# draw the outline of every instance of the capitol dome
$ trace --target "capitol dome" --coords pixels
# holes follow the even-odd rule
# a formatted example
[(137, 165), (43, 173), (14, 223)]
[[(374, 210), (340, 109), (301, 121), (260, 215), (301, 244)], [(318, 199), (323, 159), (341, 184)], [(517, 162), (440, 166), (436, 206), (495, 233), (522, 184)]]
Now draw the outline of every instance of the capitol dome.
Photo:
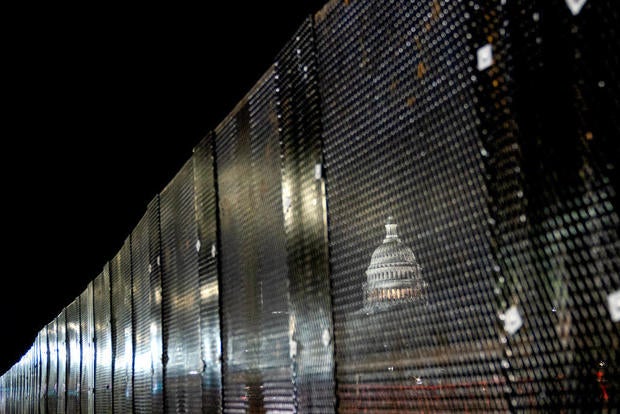
[(400, 240), (397, 233), (397, 225), (392, 217), (389, 217), (386, 223), (386, 236), (381, 245), (376, 248), (372, 255), (370, 263), (365, 273), (367, 281), (364, 285), (364, 308), (368, 311), (399, 303), (414, 301), (422, 296), (425, 283), (421, 276), (421, 267), (417, 262), (413, 251)]

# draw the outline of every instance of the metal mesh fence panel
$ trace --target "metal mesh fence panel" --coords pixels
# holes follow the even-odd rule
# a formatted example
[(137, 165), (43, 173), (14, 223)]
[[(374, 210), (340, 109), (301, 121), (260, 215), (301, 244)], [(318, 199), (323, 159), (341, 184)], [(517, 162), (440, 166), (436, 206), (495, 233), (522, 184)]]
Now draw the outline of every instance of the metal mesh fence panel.
[(3, 412), (7, 412), (7, 392), (8, 388), (7, 383), (8, 371), (1, 376), (0, 377), (0, 411)]
[(38, 406), (39, 396), (39, 381), (40, 377), (39, 368), (38, 354), (39, 350), (38, 342), (38, 338), (35, 337), (35, 340), (31, 349), (30, 354), (30, 385), (29, 412), (34, 413), (38, 413), (39, 405)]
[(9, 382), (10, 391), (9, 412), (18, 412), (19, 407), (18, 402), (19, 393), (16, 373), (17, 371), (17, 367), (15, 364), (11, 369), (9, 376), (10, 377)]
[(22, 378), (23, 396), (22, 398), (23, 402), (22, 409), (26, 412), (32, 412), (33, 408), (32, 404), (33, 402), (33, 362), (32, 355), (33, 347), (31, 347), (25, 355), (21, 363), (21, 367), (22, 371), (21, 374)]
[(21, 366), (18, 362), (16, 365), (12, 375), (13, 377), (14, 399), (13, 410), (16, 412), (22, 411), (23, 406), (22, 402), (23, 394), (22, 383)]
[(30, 352), (27, 352), (22, 358), (19, 364), (18, 374), (19, 382), (20, 395), (19, 400), (19, 407), (22, 412), (26, 412), (29, 410), (30, 390), (30, 368), (29, 364), (30, 360)]
[(150, 331), (151, 331), (150, 277), (148, 212), (132, 232), (131, 239), (131, 252), (133, 267), (133, 317), (135, 341), (134, 356), (134, 410), (139, 413), (150, 412), (152, 408), (151, 391), (152, 364)]
[(66, 413), (67, 405), (67, 379), (68, 363), (67, 340), (66, 317), (66, 309), (63, 310), (56, 319), (57, 338), (56, 336), (57, 344), (58, 366), (57, 368), (58, 376), (57, 388), (58, 392), (57, 403), (57, 413), (62, 414)]
[(200, 298), (198, 274), (198, 251), (202, 248), (197, 238), (194, 208), (193, 166), (190, 159), (160, 195), (162, 255), (162, 279), (163, 319), (165, 354), (165, 376), (164, 383), (166, 411), (175, 413), (200, 412), (202, 401), (201, 391), (202, 387), (201, 373), (203, 368), (201, 356), (200, 325)]
[(318, 64), (312, 19), (307, 19), (277, 58), (278, 111), (282, 145), (282, 172), (287, 261), (289, 270), (291, 357), (294, 371), (295, 403), (297, 412), (333, 412), (335, 405), (332, 314), (328, 267), (326, 204), (321, 150), (320, 100), (317, 74)]
[(19, 407), (22, 412), (29, 412), (31, 408), (30, 404), (31, 402), (31, 351), (31, 347), (21, 359), (19, 363), (18, 376), (20, 384), (19, 386), (20, 390), (20, 396)]
[(11, 402), (11, 368), (6, 371), (0, 379), (0, 384), (2, 388), (0, 390), (1, 393), (0, 398), (0, 406), (4, 411), (2, 412), (10, 412)]
[(93, 280), (93, 295), (95, 330), (95, 412), (98, 414), (106, 414), (112, 412), (112, 388), (113, 366), (112, 331), (110, 293), (110, 279), (109, 264), (106, 264), (102, 273)]
[(24, 354), (18, 363), (15, 373), (16, 380), (17, 396), (17, 402), (16, 406), (19, 411), (25, 411), (27, 408), (27, 389), (26, 364), (27, 354)]
[(29, 388), (29, 367), (28, 365), (29, 355), (27, 352), (21, 359), (18, 364), (18, 368), (17, 372), (19, 395), (18, 399), (19, 403), (18, 404), (19, 410), (23, 412), (28, 410)]
[(95, 337), (94, 313), (93, 302), (93, 282), (90, 282), (79, 298), (81, 355), (80, 380), (79, 392), (80, 396), (80, 413), (85, 414), (94, 414), (94, 373), (95, 351), (94, 337)]
[(21, 412), (26, 411), (27, 407), (25, 382), (26, 382), (24, 359), (27, 356), (25, 355), (18, 363), (14, 375), (15, 375), (16, 397), (16, 408), (17, 412)]
[(22, 412), (27, 412), (29, 407), (29, 369), (28, 362), (29, 356), (27, 352), (23, 357), (18, 365), (17, 375), (18, 381), (18, 388), (19, 392), (18, 401), (18, 409)]
[(10, 412), (9, 410), (11, 402), (10, 387), (10, 369), (4, 373), (2, 377), (0, 377), (0, 408), (5, 412)]
[(28, 408), (29, 375), (28, 365), (29, 355), (27, 352), (20, 360), (18, 364), (17, 375), (19, 395), (18, 398), (18, 406), (21, 411), (26, 411)]
[(151, 320), (150, 332), (151, 344), (152, 388), (152, 413), (163, 413), (165, 405), (164, 402), (164, 354), (163, 339), (162, 316), (162, 288), (161, 265), (161, 241), (160, 218), (160, 197), (156, 196), (154, 200), (149, 204), (147, 211), (148, 218), (149, 238), (150, 288)]
[(34, 380), (33, 363), (33, 352), (34, 346), (31, 346), (24, 356), (21, 358), (20, 365), (21, 373), (20, 371), (22, 394), (21, 409), (25, 412), (33, 412), (33, 384)]
[(488, 22), (474, 33), (474, 47), (479, 47), (480, 39), (493, 38), (494, 62), (491, 68), (481, 73), (478, 90), (482, 129), (487, 131), (489, 186), (493, 200), (492, 211), (494, 243), (497, 247), (499, 307), (506, 324), (517, 314), (520, 328), (505, 335), (505, 358), (502, 362), (510, 386), (506, 396), (514, 410), (602, 410), (618, 406), (618, 383), (617, 352), (620, 337), (613, 311), (613, 298), (620, 285), (618, 255), (617, 181), (618, 144), (613, 142), (620, 131), (617, 118), (610, 115), (619, 111), (618, 84), (606, 82), (616, 77), (620, 66), (618, 56), (609, 51), (620, 46), (612, 27), (617, 25), (618, 12), (611, 2), (515, 2), (497, 8), (493, 16), (483, 9), (477, 11), (476, 20)]
[(18, 363), (15, 372), (16, 396), (16, 409), (22, 412), (26, 410), (25, 385), (25, 380), (23, 358)]
[(35, 371), (35, 367), (34, 354), (35, 344), (33, 344), (28, 351), (23, 362), (24, 389), (24, 412), (34, 412), (34, 401), (35, 403), (34, 387), (36, 379)]
[(10, 393), (9, 412), (18, 412), (19, 408), (19, 397), (18, 378), (17, 374), (18, 368), (17, 364), (11, 368), (10, 373), (10, 381), (9, 379), (10, 387)]
[(10, 368), (8, 372), (8, 387), (9, 391), (8, 394), (9, 396), (7, 405), (10, 413), (12, 411), (17, 411), (18, 404), (17, 400), (18, 392), (17, 385), (15, 381), (15, 373), (17, 370), (17, 363)]
[(248, 97), (249, 121), (247, 125), (249, 136), (247, 142), (243, 136), (239, 141), (240, 146), (249, 145), (249, 159), (251, 168), (246, 179), (250, 185), (250, 191), (244, 195), (249, 198), (240, 202), (247, 202), (249, 224), (245, 249), (241, 252), (246, 263), (245, 277), (254, 278), (257, 284), (256, 296), (258, 315), (258, 367), (264, 411), (293, 411), (293, 391), (290, 352), (290, 322), (288, 284), (288, 272), (283, 222), (280, 149), (277, 120), (275, 70)]
[(10, 412), (19, 412), (20, 408), (20, 404), (21, 392), (19, 378), (19, 365), (17, 364), (11, 369), (11, 395), (12, 393), (11, 399)]
[(25, 411), (25, 406), (24, 379), (24, 372), (23, 359), (18, 362), (15, 370), (14, 375), (15, 380), (14, 380), (16, 391), (16, 402), (15, 406), (17, 411)]
[(27, 354), (25, 354), (20, 360), (17, 365), (16, 373), (17, 401), (17, 407), (19, 411), (25, 411), (27, 408), (27, 375), (26, 377), (27, 368), (25, 363), (27, 359)]
[(36, 368), (35, 353), (36, 345), (36, 341), (29, 350), (25, 368), (26, 370), (26, 384), (27, 390), (26, 394), (27, 402), (27, 412), (34, 413), (37, 407), (36, 404), (36, 383), (37, 379)]
[(19, 408), (19, 391), (17, 379), (18, 377), (17, 373), (18, 371), (18, 364), (16, 364), (10, 369), (9, 376), (9, 384), (10, 394), (8, 407), (10, 412), (18, 412)]
[(22, 411), (23, 407), (23, 388), (22, 379), (23, 377), (21, 372), (22, 368), (21, 364), (18, 362), (15, 367), (13, 374), (13, 387), (15, 388), (14, 395), (14, 400), (15, 400), (14, 404), (14, 408), (16, 412)]
[(7, 385), (8, 389), (7, 412), (15, 412), (14, 407), (16, 406), (15, 395), (15, 391), (13, 379), (13, 374), (15, 370), (15, 365), (7, 372)]
[(66, 340), (67, 344), (66, 348), (67, 352), (67, 377), (66, 404), (68, 413), (74, 413), (79, 411), (80, 404), (79, 403), (80, 371), (81, 364), (80, 323), (80, 305), (78, 296), (66, 309)]
[(47, 390), (47, 412), (53, 414), (57, 412), (58, 376), (58, 361), (56, 321), (54, 320), (47, 325), (47, 335), (49, 354), (49, 364)]
[(6, 394), (6, 400), (5, 404), (7, 412), (11, 412), (11, 409), (14, 403), (13, 398), (12, 377), (13, 367), (12, 367), (2, 376), (5, 380), (5, 387), (6, 391), (5, 396)]
[(39, 413), (40, 385), (39, 347), (38, 338), (36, 338), (30, 351), (29, 362), (29, 370), (30, 374), (29, 385), (29, 391), (28, 412), (33, 413)]
[[(508, 103), (514, 98), (511, 79), (514, 74), (510, 62), (512, 57), (509, 49), (511, 42), (510, 33), (504, 31), (508, 36), (498, 36), (501, 14), (492, 16), (484, 29), (474, 30), (472, 36), (475, 39), (472, 46), (479, 49), (479, 43), (487, 45), (487, 35), (493, 40), (493, 66), (479, 73), (480, 81), (478, 88), (480, 99), (480, 125), (486, 132), (484, 146), (487, 158), (487, 179), (489, 191), (490, 216), (489, 221), (495, 248), (494, 255), (497, 261), (495, 267), (498, 297), (498, 314), (503, 315), (503, 311), (510, 306), (515, 317), (519, 320), (524, 316), (530, 317), (534, 314), (524, 315), (516, 295), (508, 300), (500, 292), (518, 280), (517, 284), (529, 285), (528, 294), (537, 297), (540, 292), (534, 274), (534, 262), (530, 256), (531, 244), (523, 224), (526, 220), (524, 207), (527, 203), (524, 192), (520, 161), (522, 155), (516, 137), (518, 132), (514, 123), (514, 112)], [(512, 391), (516, 388), (529, 388), (535, 381), (540, 385), (549, 379), (541, 370), (538, 380), (522, 377), (516, 364), (510, 362), (510, 358), (501, 360), (505, 376), (509, 383), (505, 390), (508, 404), (516, 401)], [(513, 342), (530, 329), (527, 322), (518, 332), (514, 331), (509, 335), (501, 336), (502, 342), (506, 344), (504, 355), (509, 357), (512, 352), (507, 341)], [(541, 64), (539, 57), (534, 54), (529, 62), (535, 65)], [(516, 357), (523, 362), (536, 362), (535, 357), (530, 361), (521, 355)], [(477, 12), (474, 18), (479, 20), (484, 13)], [(531, 355), (532, 349), (526, 342), (521, 343), (527, 347)], [(501, 8), (494, 11), (501, 13)], [(492, 86), (494, 80), (497, 87)]]
[(41, 374), (40, 367), (40, 344), (38, 334), (34, 342), (31, 354), (31, 373), (32, 379), (31, 388), (30, 411), (32, 413), (39, 413), (40, 389)]
[(8, 412), (15, 412), (17, 407), (16, 402), (16, 391), (14, 377), (14, 373), (16, 369), (14, 365), (9, 371), (7, 376), (8, 376), (7, 382), (9, 391), (8, 392), (8, 399), (7, 404)]
[[(344, 338), (336, 334), (342, 411), (376, 403), (384, 410), (428, 404), (429, 408), (535, 409), (606, 408), (617, 405), (617, 358), (618, 329), (613, 320), (613, 299), (618, 287), (618, 245), (615, 171), (619, 152), (611, 137), (618, 136), (618, 122), (608, 115), (618, 108), (617, 85), (605, 83), (616, 76), (619, 60), (608, 50), (619, 44), (611, 28), (618, 16), (609, 3), (557, 2), (512, 2), (507, 5), (494, 2), (404, 5), (379, 9), (374, 3), (330, 4), (317, 17), (323, 62), (327, 169), (329, 173), (330, 226), (335, 303), (342, 303), (343, 315), (335, 308)], [(350, 378), (345, 361), (359, 331), (346, 308), (356, 307), (350, 264), (337, 263), (349, 255), (360, 236), (354, 225), (338, 224), (352, 215), (344, 210), (360, 201), (365, 205), (354, 214), (376, 215), (390, 203), (390, 215), (401, 206), (410, 189), (420, 192), (409, 200), (405, 217), (418, 227), (411, 236), (402, 236), (402, 213), (396, 214), (401, 242), (413, 248), (427, 294), (425, 309), (418, 309), (417, 315), (442, 314), (439, 330), (451, 327), (456, 334), (460, 324), (472, 330), (461, 338), (447, 337), (449, 348), (459, 351), (457, 360), (427, 356), (425, 375), (409, 370), (410, 380), (389, 384), (398, 374), (375, 375), (387, 398), (380, 403), (363, 401), (362, 392), (374, 391), (371, 386), (360, 387), (365, 363), (352, 363)], [(402, 302), (402, 285), (393, 274), (378, 271), (387, 259), (385, 245), (395, 238), (389, 224), (383, 246), (375, 251), (365, 272), (366, 284), (361, 287), (364, 314), (381, 313), (393, 320), (398, 315), (388, 313)], [(344, 186), (357, 187), (356, 178), (339, 173), (366, 157), (374, 159), (372, 168), (355, 173), (365, 182), (352, 202)], [(450, 161), (439, 173), (428, 163), (437, 147), (443, 155), (435, 165)], [(334, 23), (354, 30), (336, 38), (329, 33)], [(469, 368), (467, 346), (481, 357)], [(468, 265), (480, 268), (473, 282), (468, 282)], [(443, 353), (436, 333), (429, 351)], [(402, 373), (404, 356), (387, 370)], [(401, 142), (408, 161), (391, 152)], [(373, 42), (382, 37), (390, 47), (377, 49)], [(424, 332), (419, 323), (412, 324), (418, 341)], [(446, 227), (469, 246), (459, 246), (459, 240), (443, 232)], [(443, 309), (433, 308), (439, 295), (445, 296)], [(447, 382), (437, 380), (442, 369), (449, 373)], [(469, 193), (460, 197), (449, 193), (459, 188)], [(417, 199), (436, 197), (431, 207)], [(398, 100), (417, 111), (409, 115)], [(347, 93), (350, 80), (361, 86)], [(374, 106), (378, 113), (375, 117), (363, 109)], [(464, 258), (450, 255), (456, 246)], [(391, 185), (406, 196), (389, 193)], [(405, 400), (410, 396), (422, 396), (416, 402)], [(372, 325), (372, 320), (365, 316), (363, 326)], [(383, 348), (391, 346), (382, 334)], [(442, 287), (442, 277), (453, 286)], [(359, 53), (346, 55), (347, 47)], [(458, 316), (456, 326), (448, 316)], [(445, 209), (455, 211), (453, 220)], [(346, 291), (352, 298), (338, 297)]]
[(263, 410), (292, 411), (294, 407), (291, 361), (289, 352), (291, 316), (289, 312), (288, 272), (283, 221), (280, 149), (278, 131), (275, 73), (272, 67), (239, 107), (220, 126), (216, 132), (216, 155), (219, 184), (219, 202), (221, 227), (222, 311), (222, 334), (224, 353), (224, 409), (231, 412)]
[(17, 395), (17, 392), (14, 375), (15, 377), (16, 366), (13, 366), (10, 370), (8, 374), (9, 399), (7, 405), (9, 412), (17, 412), (17, 403), (16, 399)]
[[(246, 406), (246, 378), (242, 375), (249, 370), (251, 363), (250, 358), (256, 355), (254, 350), (252, 355), (244, 351), (249, 350), (250, 337), (253, 333), (247, 331), (248, 324), (244, 323), (249, 313), (242, 308), (251, 304), (244, 299), (248, 293), (245, 281), (242, 277), (241, 261), (234, 250), (227, 252), (229, 243), (238, 249), (240, 231), (235, 231), (233, 214), (227, 217), (227, 212), (236, 202), (235, 194), (239, 193), (236, 189), (244, 184), (239, 179), (241, 164), (235, 165), (235, 143), (238, 129), (236, 117), (228, 117), (216, 131), (216, 168), (218, 180), (218, 188), (220, 220), (220, 251), (218, 252), (221, 272), (220, 294), (222, 307), (221, 312), (222, 367), (223, 405), (224, 410), (232, 412), (235, 410), (243, 412)], [(236, 310), (240, 315), (233, 315)]]
[(36, 401), (36, 397), (35, 388), (37, 376), (36, 375), (36, 363), (35, 358), (36, 340), (32, 347), (29, 350), (27, 354), (27, 358), (25, 362), (26, 390), (26, 398), (27, 402), (26, 407), (28, 412), (33, 413), (36, 407), (35, 403)]
[(213, 145), (213, 136), (210, 135), (202, 140), (194, 149), (193, 164), (197, 236), (201, 246), (198, 250), (198, 266), (200, 293), (200, 324), (202, 359), (204, 367), (202, 374), (202, 410), (206, 413), (221, 413), (222, 401), (221, 358), (219, 300), (220, 299), (217, 263), (217, 203), (214, 172)]
[(19, 360), (15, 365), (12, 371), (12, 378), (13, 398), (14, 402), (13, 403), (14, 410), (17, 412), (21, 411), (22, 407), (22, 384), (21, 365)]
[(11, 377), (12, 367), (2, 376), (3, 385), (2, 383), (3, 397), (3, 407), (6, 412), (10, 412), (12, 402), (12, 398)]
[(43, 414), (47, 412), (48, 383), (49, 367), (49, 353), (47, 333), (47, 328), (45, 327), (38, 333), (39, 342), (40, 360), (39, 365), (41, 374), (40, 375), (39, 400), (39, 412)]
[(43, 375), (41, 363), (41, 337), (39, 332), (35, 339), (34, 347), (33, 352), (33, 368), (34, 372), (33, 395), (31, 412), (36, 413), (41, 413), (40, 401), (42, 400), (41, 387)]
[(19, 363), (18, 367), (19, 394), (20, 392), (19, 401), (19, 409), (23, 412), (27, 411), (29, 407), (29, 390), (30, 386), (29, 381), (29, 353), (26, 353)]
[(19, 401), (18, 406), (21, 411), (27, 411), (29, 407), (30, 375), (30, 368), (29, 364), (30, 356), (30, 351), (23, 355), (18, 364), (17, 374), (18, 382), (19, 395), (18, 400)]
[(36, 372), (36, 363), (35, 358), (36, 340), (35, 342), (28, 352), (28, 356), (26, 362), (25, 368), (26, 372), (26, 385), (27, 391), (26, 393), (27, 403), (26, 407), (28, 412), (33, 413), (36, 408), (36, 394), (35, 389), (37, 377)]
[(4, 373), (2, 377), (0, 377), (0, 408), (5, 412), (9, 412), (10, 404), (10, 369)]
[(29, 354), (25, 354), (20, 360), (17, 365), (16, 373), (17, 389), (17, 406), (18, 410), (22, 412), (27, 410), (27, 367), (26, 363), (28, 355)]
[(134, 372), (134, 411), (140, 413), (163, 412), (163, 406), (161, 380), (161, 289), (159, 277), (154, 278), (153, 273), (158, 271), (159, 238), (158, 209), (158, 202), (156, 198), (149, 206), (146, 213), (132, 232), (131, 242), (133, 271), (133, 299), (135, 339)]
[(11, 383), (11, 368), (2, 376), (3, 385), (2, 383), (3, 389), (3, 407), (6, 412), (11, 412), (10, 410), (12, 402), (12, 397), (11, 390), (12, 392)]
[(110, 275), (112, 318), (112, 338), (114, 363), (113, 386), (113, 412), (132, 412), (133, 406), (133, 348), (132, 313), (132, 280), (131, 257), (131, 239), (129, 236), (121, 249), (110, 263)]
[(497, 336), (494, 263), (488, 224), (487, 190), (484, 178), (483, 149), (476, 123), (472, 49), (467, 45), (469, 16), (466, 2), (331, 2), (316, 17), (316, 30), (321, 62), (320, 70), (327, 183), (338, 395), (340, 412), (424, 410), (507, 410), (503, 392), (504, 378), (500, 365), (503, 347)]

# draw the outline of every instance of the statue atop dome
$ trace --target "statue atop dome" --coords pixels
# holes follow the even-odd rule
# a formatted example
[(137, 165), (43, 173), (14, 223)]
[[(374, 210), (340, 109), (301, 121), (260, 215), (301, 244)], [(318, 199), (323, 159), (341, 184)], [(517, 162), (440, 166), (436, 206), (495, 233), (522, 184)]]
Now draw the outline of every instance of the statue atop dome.
[(364, 312), (371, 312), (389, 307), (396, 304), (405, 303), (411, 303), (421, 299), (426, 284), (421, 275), (422, 268), (417, 262), (413, 251), (401, 241), (397, 233), (397, 224), (391, 215), (385, 223), (386, 235), (381, 245), (376, 248), (372, 255), (370, 263), (365, 273), (367, 280), (363, 285), (364, 293)]

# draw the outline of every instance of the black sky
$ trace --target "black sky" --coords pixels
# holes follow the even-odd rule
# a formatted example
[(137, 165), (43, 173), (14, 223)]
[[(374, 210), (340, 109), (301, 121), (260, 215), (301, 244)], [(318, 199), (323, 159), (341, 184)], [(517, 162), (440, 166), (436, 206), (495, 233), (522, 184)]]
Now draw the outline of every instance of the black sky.
[(5, 11), (3, 18), (11, 25), (3, 53), (2, 190), (5, 247), (1, 250), (2, 282), (0, 289), (0, 314), (2, 318), (0, 341), (0, 374), (16, 362), (32, 343), (37, 332), (85, 289), (86, 285), (116, 253), (153, 198), (191, 155), (191, 149), (208, 131), (216, 126), (262, 75), (305, 17), (321, 8), (324, 0), (292, 0), (251, 2), (205, 2), (198, 10), (170, 4), (139, 7), (84, 6), (60, 7)]

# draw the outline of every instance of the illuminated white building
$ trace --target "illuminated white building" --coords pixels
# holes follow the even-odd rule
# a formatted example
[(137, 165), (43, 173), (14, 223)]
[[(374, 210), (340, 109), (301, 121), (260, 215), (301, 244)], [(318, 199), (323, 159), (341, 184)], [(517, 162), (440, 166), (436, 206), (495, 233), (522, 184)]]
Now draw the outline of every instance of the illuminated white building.
[(367, 281), (364, 285), (364, 310), (368, 312), (391, 306), (395, 304), (415, 301), (422, 297), (423, 291), (426, 285), (421, 276), (421, 267), (417, 262), (413, 251), (401, 241), (397, 233), (397, 225), (392, 217), (388, 217), (386, 224), (386, 236), (381, 245), (376, 248), (372, 255), (370, 264), (365, 273)]

